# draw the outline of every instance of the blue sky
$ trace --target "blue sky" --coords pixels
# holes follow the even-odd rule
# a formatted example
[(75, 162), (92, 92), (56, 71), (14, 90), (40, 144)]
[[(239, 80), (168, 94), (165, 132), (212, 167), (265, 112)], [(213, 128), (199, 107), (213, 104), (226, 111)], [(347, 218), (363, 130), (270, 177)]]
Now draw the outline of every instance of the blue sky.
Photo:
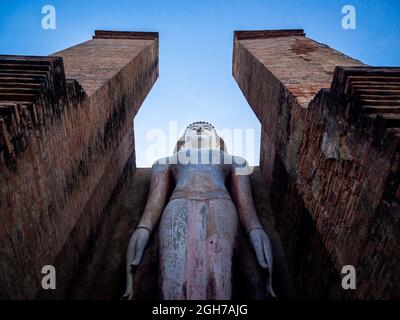
[[(149, 166), (154, 159), (147, 159), (146, 149), (154, 142), (146, 140), (146, 133), (153, 128), (168, 130), (169, 121), (176, 121), (180, 130), (197, 119), (212, 122), (218, 129), (255, 129), (254, 161), (250, 159), (251, 164), (258, 164), (260, 125), (244, 98), (231, 74), (233, 30), (252, 29), (304, 28), (307, 36), (371, 65), (400, 66), (400, 0), (324, 1), (269, 0), (259, 1), (252, 0), (152, 1), (117, 0), (109, 1), (57, 0), (37, 1), (0, 0), (0, 54), (46, 55), (90, 39), (95, 29), (146, 31), (156, 31), (160, 33), (160, 76), (135, 119), (137, 166)], [(357, 15), (357, 30), (344, 30), (341, 26), (341, 8), (347, 4), (354, 5)], [(42, 30), (41, 25), (42, 15), (41, 8), (48, 4), (55, 6), (57, 14), (57, 30)], [(229, 151), (240, 154), (240, 150), (228, 143)], [(170, 145), (164, 152), (172, 152)]]

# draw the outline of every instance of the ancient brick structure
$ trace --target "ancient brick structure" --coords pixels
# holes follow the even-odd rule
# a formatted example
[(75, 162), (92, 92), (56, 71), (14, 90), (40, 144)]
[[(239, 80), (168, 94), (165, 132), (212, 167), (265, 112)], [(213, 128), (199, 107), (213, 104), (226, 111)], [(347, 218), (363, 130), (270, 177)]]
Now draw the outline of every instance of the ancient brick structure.
[[(397, 270), (400, 260), (400, 176), (399, 172), (400, 152), (400, 69), (370, 67), (306, 37), (303, 30), (235, 31), (234, 42), (233, 75), (262, 125), (261, 164), (251, 178), (257, 212), (270, 235), (275, 255), (275, 287), (280, 299), (293, 298), (292, 285), (300, 298), (337, 298), (354, 299), (377, 298), (400, 298), (400, 276)], [(158, 33), (96, 31), (92, 40), (46, 57), (0, 56), (0, 298), (119, 298), (124, 286), (124, 257), (129, 236), (143, 212), (149, 181), (149, 169), (135, 170), (133, 118), (158, 76)], [(235, 298), (261, 298), (263, 280), (243, 234), (241, 255), (236, 262), (238, 272)], [(135, 276), (137, 298), (155, 298), (157, 289), (157, 238), (154, 237)], [(41, 267), (48, 263), (57, 268), (57, 290), (41, 291)], [(350, 264), (357, 269), (357, 289), (345, 291), (341, 286), (341, 268)]]
[[(120, 211), (118, 198), (124, 193), (126, 183), (133, 175), (135, 164), (133, 128), (133, 118), (158, 76), (158, 33), (96, 31), (93, 39), (47, 57), (0, 56), (0, 294), (0, 298), (69, 297), (85, 297), (90, 290), (109, 232), (110, 223)], [(57, 267), (57, 290), (49, 292), (39, 290), (42, 277), (41, 270), (46, 263)]]
[[(400, 260), (400, 176), (399, 172), (400, 68), (377, 68), (369, 67), (326, 46), (305, 37), (303, 30), (277, 30), (273, 31), (235, 31), (234, 39), (233, 74), (238, 84), (262, 125), (261, 167), (264, 178), (271, 191), (270, 198), (291, 277), (299, 297), (312, 298), (339, 298), (354, 299), (377, 298), (400, 298), (400, 275), (397, 270)], [(344, 291), (341, 286), (341, 270), (344, 265), (354, 265), (357, 272), (357, 289)]]

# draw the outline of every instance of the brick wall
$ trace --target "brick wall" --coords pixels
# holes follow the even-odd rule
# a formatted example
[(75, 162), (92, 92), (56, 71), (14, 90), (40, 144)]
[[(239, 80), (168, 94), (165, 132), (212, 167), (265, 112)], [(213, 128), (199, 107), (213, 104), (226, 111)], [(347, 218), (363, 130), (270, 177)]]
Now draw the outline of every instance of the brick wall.
[[(94, 39), (47, 57), (25, 57), (1, 56), (0, 97), (1, 122), (0, 195), (0, 289), (1, 298), (33, 298), (44, 294), (38, 290), (42, 276), (40, 270), (44, 264), (55, 264), (58, 269), (57, 278), (58, 289), (49, 296), (62, 297), (72, 293), (71, 280), (76, 279), (76, 269), (88, 264), (92, 266), (91, 270), (95, 273), (98, 249), (107, 237), (107, 220), (116, 210), (118, 194), (123, 188), (123, 182), (134, 172), (134, 155), (133, 118), (158, 76), (158, 34), (144, 33), (96, 32)], [(87, 283), (85, 287), (90, 286), (90, 276), (83, 277)], [(50, 67), (45, 70), (37, 66), (48, 65), (50, 60)]]
[[(281, 31), (235, 32), (234, 44), (233, 75), (262, 125), (262, 138), (260, 160), (264, 178), (272, 190), (270, 197), (285, 251), (289, 269), (299, 297), (318, 298), (399, 298), (400, 280), (397, 275), (396, 266), (399, 262), (398, 218), (399, 214), (398, 171), (397, 109), (399, 104), (396, 98), (399, 82), (397, 69), (376, 69), (369, 67), (305, 36), (303, 30), (279, 30)], [(341, 287), (341, 267), (352, 263), (357, 269), (357, 291), (344, 291)]]

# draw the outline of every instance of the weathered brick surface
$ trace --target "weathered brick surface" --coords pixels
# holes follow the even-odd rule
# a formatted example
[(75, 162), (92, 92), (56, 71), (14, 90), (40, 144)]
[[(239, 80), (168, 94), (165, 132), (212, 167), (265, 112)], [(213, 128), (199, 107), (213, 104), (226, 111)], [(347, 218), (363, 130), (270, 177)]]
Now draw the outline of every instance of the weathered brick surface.
[[(399, 248), (400, 240), (400, 218), (399, 194), (396, 194), (399, 184), (398, 176), (399, 140), (396, 131), (386, 129), (385, 125), (393, 125), (384, 121), (387, 113), (383, 113), (381, 121), (376, 121), (369, 112), (363, 115), (360, 104), (356, 108), (356, 114), (350, 114), (351, 104), (345, 103), (347, 99), (333, 90), (325, 90), (318, 93), (309, 106), (309, 111), (305, 120), (307, 124), (304, 134), (299, 159), (299, 177), (298, 182), (299, 190), (320, 234), (324, 246), (331, 256), (334, 265), (339, 271), (343, 265), (351, 264), (357, 267), (358, 275), (358, 288), (353, 297), (360, 298), (400, 298), (400, 279), (397, 269), (400, 258)], [(362, 69), (364, 74), (372, 76), (375, 68)], [(353, 104), (360, 98), (351, 99)], [(397, 107), (392, 106), (392, 110), (396, 111)], [(334, 81), (332, 87), (338, 84)], [(397, 71), (399, 81), (400, 75)]]
[[(134, 34), (122, 37), (117, 33), (107, 33), (107, 38), (97, 38), (57, 53), (58, 57), (40, 58), (55, 61), (53, 70), (44, 74), (45, 81), (39, 84), (39, 89), (30, 104), (17, 97), (0, 96), (1, 111), (3, 115), (0, 168), (0, 253), (0, 295), (4, 298), (33, 298), (38, 294), (41, 278), (40, 268), (46, 264), (55, 264), (59, 269), (57, 291), (53, 292), (55, 297), (74, 296), (70, 281), (75, 279), (77, 268), (85, 270), (84, 266), (91, 265), (93, 273), (99, 259), (96, 249), (100, 248), (107, 237), (107, 221), (118, 206), (117, 196), (124, 182), (134, 169), (134, 153), (132, 120), (158, 75), (158, 37), (136, 38)], [(28, 65), (18, 81), (24, 83), (27, 73), (29, 84), (31, 72)], [(0, 91), (10, 87), (9, 76), (0, 84)], [(83, 276), (86, 288), (90, 285), (91, 280), (88, 274)], [(14, 57), (18, 60), (27, 61), (32, 58)], [(10, 68), (4, 65), (6, 72)]]
[[(398, 104), (399, 76), (398, 69), (374, 69), (299, 34), (299, 31), (282, 31), (271, 38), (267, 30), (254, 39), (236, 35), (234, 42), (233, 74), (248, 101), (262, 124), (261, 167), (265, 178), (271, 189), (271, 203), (285, 250), (290, 273), (297, 288), (299, 297), (318, 298), (400, 298), (400, 280), (396, 267), (400, 261), (399, 215), (398, 124)], [(356, 291), (345, 291), (341, 289), (341, 267), (351, 263), (356, 267), (358, 278)]]

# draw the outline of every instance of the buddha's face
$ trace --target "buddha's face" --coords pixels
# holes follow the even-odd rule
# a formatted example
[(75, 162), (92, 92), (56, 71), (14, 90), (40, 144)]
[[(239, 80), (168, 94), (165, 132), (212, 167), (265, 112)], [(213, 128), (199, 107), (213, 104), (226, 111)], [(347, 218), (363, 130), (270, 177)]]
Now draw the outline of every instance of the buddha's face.
[(210, 124), (204, 123), (193, 123), (186, 129), (185, 134), (185, 149), (193, 149), (197, 148), (208, 149), (218, 149), (219, 147), (218, 141), (218, 137), (214, 128)]

